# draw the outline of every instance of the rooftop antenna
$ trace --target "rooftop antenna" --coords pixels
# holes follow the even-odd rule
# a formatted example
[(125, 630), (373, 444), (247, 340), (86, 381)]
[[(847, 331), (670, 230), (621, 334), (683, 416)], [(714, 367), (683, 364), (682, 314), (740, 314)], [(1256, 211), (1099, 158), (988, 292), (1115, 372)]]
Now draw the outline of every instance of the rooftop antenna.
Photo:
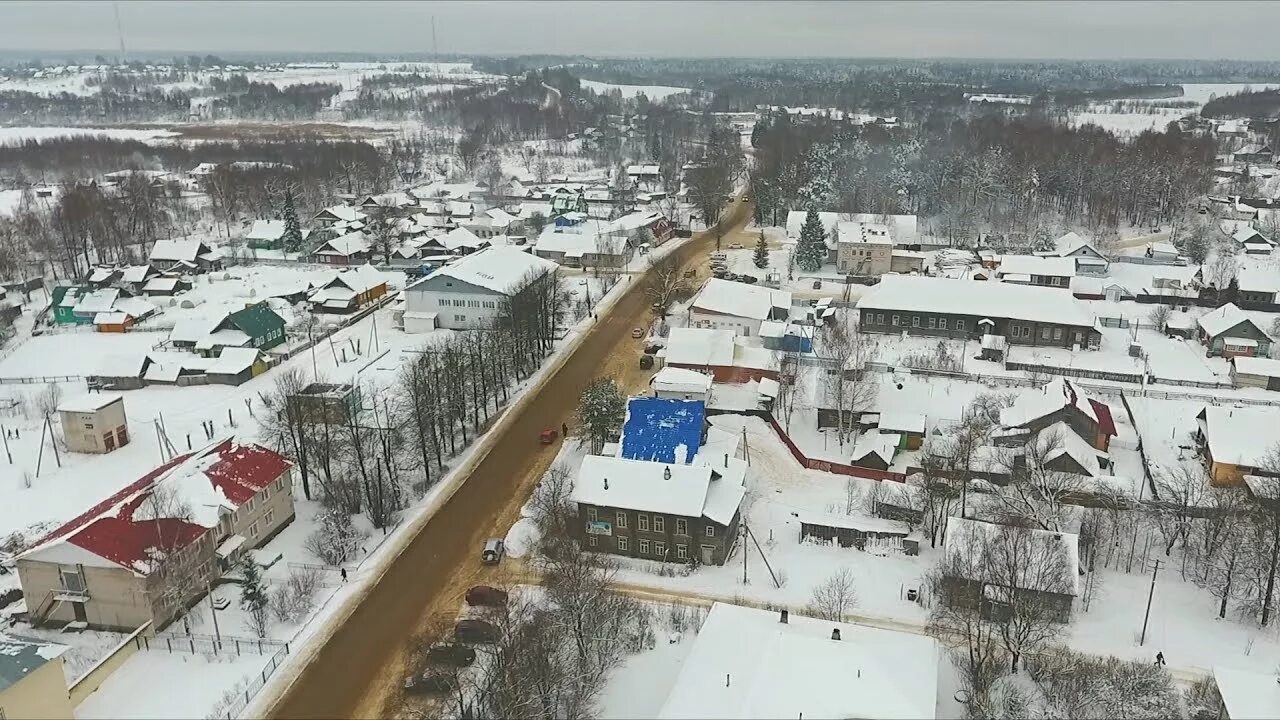
[(123, 35), (118, 2), (113, 2), (113, 9), (119, 42), (120, 54), (119, 62), (123, 64), (127, 61), (125, 41)]

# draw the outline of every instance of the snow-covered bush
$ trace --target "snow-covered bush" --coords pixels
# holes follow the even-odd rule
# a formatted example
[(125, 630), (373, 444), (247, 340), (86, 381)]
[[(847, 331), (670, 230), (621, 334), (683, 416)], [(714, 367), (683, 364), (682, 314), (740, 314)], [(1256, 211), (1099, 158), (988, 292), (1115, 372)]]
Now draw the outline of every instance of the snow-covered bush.
[(1027, 672), (1042, 692), (1045, 705), (1042, 717), (1087, 720), (1111, 718), (1124, 718), (1134, 720), (1157, 720), (1182, 716), (1180, 694), (1170, 674), (1163, 666), (1147, 660), (1125, 660), (1114, 657), (1099, 657), (1075, 652), (1065, 648), (1051, 648), (1024, 662)]
[(339, 509), (329, 509), (321, 512), (319, 527), (306, 539), (306, 549), (327, 565), (337, 566), (350, 559), (367, 535), (354, 526), (350, 515)]
[(270, 605), (272, 612), (278, 621), (285, 623), (296, 623), (304, 619), (314, 607), (314, 596), (321, 584), (321, 571), (315, 567), (294, 568), (284, 583), (278, 586), (272, 591)]

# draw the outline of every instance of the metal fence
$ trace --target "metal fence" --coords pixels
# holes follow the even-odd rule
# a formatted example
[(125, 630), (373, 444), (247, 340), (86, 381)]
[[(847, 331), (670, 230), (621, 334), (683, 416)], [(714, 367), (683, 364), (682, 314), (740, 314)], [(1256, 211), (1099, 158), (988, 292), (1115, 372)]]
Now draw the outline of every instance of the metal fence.
[(274, 654), (283, 649), (288, 652), (288, 643), (276, 640), (263, 638), (246, 638), (224, 635), (218, 637), (210, 635), (173, 633), (164, 633), (152, 637), (140, 636), (144, 649), (166, 651), (170, 653), (205, 654), (232, 654), (236, 655), (253, 654), (259, 655)]
[(289, 647), (287, 643), (272, 655), (265, 666), (237, 696), (234, 702), (227, 708), (225, 717), (229, 720), (233, 720), (239, 717), (258, 692), (262, 690), (268, 680), (280, 666), (284, 664), (285, 660), (289, 653)]

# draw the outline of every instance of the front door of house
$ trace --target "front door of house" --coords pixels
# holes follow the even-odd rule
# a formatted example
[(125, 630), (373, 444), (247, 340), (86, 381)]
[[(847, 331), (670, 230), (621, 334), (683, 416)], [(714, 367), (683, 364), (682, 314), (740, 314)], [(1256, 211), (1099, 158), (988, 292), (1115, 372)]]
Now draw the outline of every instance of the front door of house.
[(715, 546), (701, 545), (701, 559), (703, 564), (706, 565), (714, 564), (714, 556)]
[(75, 621), (83, 622), (87, 622), (87, 616), (84, 602), (71, 602)]

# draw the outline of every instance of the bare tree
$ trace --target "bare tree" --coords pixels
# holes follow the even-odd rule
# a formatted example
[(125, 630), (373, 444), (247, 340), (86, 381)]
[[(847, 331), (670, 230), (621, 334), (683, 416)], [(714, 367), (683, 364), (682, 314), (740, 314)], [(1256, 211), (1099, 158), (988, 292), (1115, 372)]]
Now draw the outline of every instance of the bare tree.
[(1193, 529), (1209, 495), (1209, 478), (1202, 464), (1192, 461), (1183, 461), (1171, 467), (1157, 469), (1153, 478), (1156, 497), (1149, 503), (1152, 518), (1164, 541), (1164, 550), (1166, 557), (1170, 555), (1174, 546), (1180, 542), (1186, 550)]
[(876, 378), (866, 371), (865, 365), (876, 353), (876, 344), (865, 333), (859, 333), (850, 313), (846, 318), (824, 325), (818, 335), (817, 352), (830, 365), (825, 374), (827, 397), (837, 412), (837, 433), (841, 447), (850, 440), (860, 414), (874, 406), (879, 390)]
[(853, 572), (849, 568), (845, 567), (838, 570), (814, 588), (810, 601), (806, 609), (807, 613), (818, 618), (838, 622), (844, 622), (857, 603), (857, 596)]
[(1060, 429), (1050, 428), (1040, 432), (1024, 446), (1004, 449), (998, 456), (997, 463), (1008, 476), (1010, 481), (996, 494), (1002, 510), (1010, 516), (1032, 522), (1046, 530), (1062, 530), (1069, 518), (1071, 501), (1089, 493), (1095, 485), (1091, 477), (1077, 472), (1055, 469), (1068, 459), (1074, 460), (1069, 452), (1068, 444), (1071, 440)]
[(1233, 488), (1209, 490), (1208, 497), (1209, 510), (1204, 521), (1196, 525), (1196, 534), (1200, 539), (1202, 572), (1195, 582), (1219, 600), (1218, 617), (1225, 618), (1230, 602), (1239, 597), (1242, 591), (1241, 582), (1248, 558), (1247, 542), (1249, 517), (1246, 512), (1246, 501), (1241, 494)]
[(664, 314), (672, 303), (682, 298), (690, 290), (683, 276), (679, 262), (674, 254), (668, 254), (660, 259), (651, 261), (650, 269), (647, 274), (647, 283), (645, 287), (645, 295), (655, 307), (660, 309)]
[(1158, 332), (1165, 332), (1172, 312), (1172, 306), (1165, 304), (1157, 304), (1150, 312), (1148, 317), (1152, 324)]

